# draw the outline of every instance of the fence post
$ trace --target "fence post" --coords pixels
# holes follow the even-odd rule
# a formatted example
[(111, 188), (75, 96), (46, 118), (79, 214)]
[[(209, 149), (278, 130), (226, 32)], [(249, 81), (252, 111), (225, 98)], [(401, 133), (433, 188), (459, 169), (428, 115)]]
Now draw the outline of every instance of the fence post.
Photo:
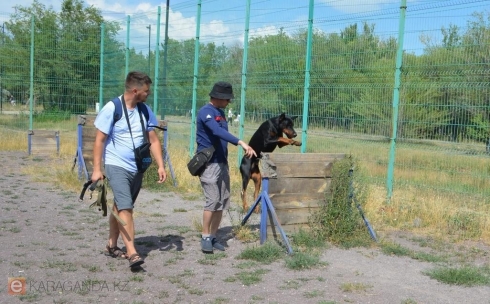
[(105, 24), (101, 23), (100, 53), (100, 58), (99, 87), (99, 110), (102, 109), (103, 105), (103, 96), (104, 76), (104, 50), (105, 30)]
[[(246, 7), (245, 31), (244, 34), (244, 47), (242, 65), (242, 69), (241, 98), (240, 105), (239, 138), (242, 139), (244, 138), (244, 130), (245, 108), (246, 93), (247, 77), (248, 50), (249, 30), (250, 12), (251, 0), (247, 0)], [(237, 167), (241, 166), (240, 165), (243, 154), (243, 150), (238, 148)]]
[(308, 124), (309, 100), (310, 84), (311, 57), (312, 49), (312, 41), (313, 37), (312, 30), (313, 26), (314, 8), (314, 0), (310, 0), (309, 3), (308, 33), (307, 41), (306, 56), (305, 71), (304, 94), (303, 109), (302, 132), (302, 138), (301, 153), (305, 153), (306, 151), (307, 140)]
[(158, 87), (159, 77), (158, 79), (159, 73), (159, 55), (160, 33), (160, 26), (161, 12), (161, 8), (162, 7), (158, 6), (157, 27), (157, 34), (155, 50), (155, 64), (154, 71), (155, 69), (154, 76), (154, 97), (153, 112), (156, 114), (158, 110)]
[(165, 119), (165, 115), (164, 102), (167, 97), (167, 60), (168, 40), (168, 36), (169, 14), (169, 0), (167, 0), (166, 5), (166, 16), (165, 31), (164, 46), (164, 50), (163, 61), (164, 59), (163, 68), (163, 96), (161, 99), (160, 115), (160, 119), (163, 120)]
[(197, 88), (197, 84), (199, 61), (200, 39), (200, 32), (201, 12), (202, 0), (198, 0), (198, 5), (197, 17), (196, 28), (195, 51), (194, 64), (193, 85), (192, 108), (192, 114), (191, 129), (189, 149), (189, 156), (192, 156), (194, 151), (195, 138), (196, 134), (196, 110)]
[(390, 151), (388, 163), (387, 182), (387, 203), (389, 203), (391, 199), (393, 192), (393, 179), (394, 171), (395, 153), (397, 133), (398, 116), (399, 104), (399, 94), (401, 82), (401, 73), (403, 54), (404, 33), (405, 27), (405, 15), (407, 6), (406, 5), (407, 0), (401, 0), (400, 15), (399, 21), (398, 44), (396, 59), (395, 80), (393, 95), (392, 129), (392, 134), (390, 142)]
[(125, 78), (129, 71), (129, 63), (130, 51), (129, 53), (130, 47), (130, 17), (128, 14), (127, 19), (127, 24), (126, 43), (125, 62)]
[(33, 130), (33, 126), (34, 96), (34, 45), (35, 41), (34, 22), (35, 18), (33, 14), (31, 17), (31, 37), (30, 58), (30, 95), (29, 100), (30, 98), (29, 115), (29, 130)]

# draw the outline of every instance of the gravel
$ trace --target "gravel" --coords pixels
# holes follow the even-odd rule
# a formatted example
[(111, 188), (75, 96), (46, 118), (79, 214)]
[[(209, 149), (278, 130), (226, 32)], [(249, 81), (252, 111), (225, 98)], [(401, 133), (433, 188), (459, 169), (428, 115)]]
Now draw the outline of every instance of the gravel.
[[(21, 173), (25, 167), (43, 165), (40, 161), (18, 152), (0, 152), (0, 199), (1, 205), (0, 224), (0, 272), (11, 278), (25, 278), (26, 295), (8, 295), (7, 277), (0, 289), (0, 303), (261, 303), (484, 303), (490, 303), (490, 286), (469, 287), (453, 286), (441, 283), (423, 274), (437, 265), (405, 257), (387, 256), (377, 247), (345, 250), (331, 246), (322, 252), (321, 259), (325, 264), (314, 269), (298, 271), (287, 269), (283, 260), (266, 265), (236, 258), (244, 249), (260, 244), (239, 242), (232, 234), (232, 225), (242, 217), (234, 211), (225, 214), (220, 231), (219, 238), (226, 248), (226, 252), (206, 256), (200, 251), (199, 235), (193, 223), (201, 220), (202, 202), (183, 199), (179, 194), (168, 192), (155, 193), (142, 189), (135, 210), (136, 239), (137, 249), (146, 258), (143, 267), (137, 271), (131, 271), (127, 261), (113, 259), (102, 254), (106, 241), (108, 227), (107, 220), (98, 211), (88, 208), (89, 200), (78, 202), (76, 193), (57, 188), (49, 183), (34, 181), (31, 176)], [(488, 246), (480, 243), (464, 243), (457, 248), (478, 251), (477, 257), (468, 257), (468, 261), (488, 265)], [(417, 245), (408, 234), (401, 232), (386, 233), (378, 232), (385, 239), (391, 239), (416, 250)], [(248, 222), (258, 226), (258, 216), (254, 214)], [(255, 282), (246, 279), (246, 274), (259, 280)]]

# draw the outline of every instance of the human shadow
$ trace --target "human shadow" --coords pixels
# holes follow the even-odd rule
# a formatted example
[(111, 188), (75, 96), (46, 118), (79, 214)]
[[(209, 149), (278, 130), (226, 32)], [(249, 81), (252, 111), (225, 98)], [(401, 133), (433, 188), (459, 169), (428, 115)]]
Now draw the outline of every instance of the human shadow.
[(183, 245), (183, 241), (185, 238), (179, 235), (168, 234), (159, 238), (160, 246), (159, 250), (162, 251), (169, 251), (173, 249), (177, 251), (182, 251), (184, 250)]
[(144, 236), (135, 238), (135, 241), (134, 241), (137, 252), (147, 257), (149, 253), (154, 250), (163, 251), (169, 251), (173, 249), (177, 251), (183, 251), (183, 241), (185, 238), (181, 236), (168, 234), (164, 236)]

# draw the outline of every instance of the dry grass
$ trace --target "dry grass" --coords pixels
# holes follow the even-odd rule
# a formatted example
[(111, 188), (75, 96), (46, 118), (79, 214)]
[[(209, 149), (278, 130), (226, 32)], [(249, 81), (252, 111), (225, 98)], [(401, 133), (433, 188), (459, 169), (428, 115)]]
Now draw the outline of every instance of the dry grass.
[[(481, 240), (490, 244), (490, 205), (487, 198), (479, 200), (478, 195), (468, 195), (480, 191), (490, 191), (490, 179), (480, 177), (490, 172), (487, 158), (470, 155), (458, 155), (423, 149), (419, 147), (400, 147), (397, 151), (395, 176), (397, 181), (410, 181), (407, 185), (398, 184), (388, 205), (386, 201), (386, 189), (378, 183), (386, 180), (388, 145), (377, 142), (361, 142), (337, 137), (328, 152), (350, 154), (358, 158), (364, 172), (369, 172), (369, 196), (364, 207), (367, 216), (378, 232), (401, 229), (411, 231), (419, 234), (451, 238), (456, 241), (466, 239)], [(74, 127), (65, 127), (61, 133), (60, 158), (54, 158), (50, 164), (40, 163), (38, 168), (30, 168), (27, 173), (44, 180), (48, 178), (64, 189), (79, 191), (81, 183), (71, 168), (76, 149), (76, 121), (69, 121)], [(199, 199), (202, 192), (198, 178), (192, 176), (188, 173), (186, 165), (189, 159), (189, 123), (172, 123), (169, 132), (169, 152), (178, 187), (169, 186), (171, 190), (182, 194), (187, 198)], [(27, 132), (0, 128), (2, 143), (0, 150), (9, 151), (27, 150)], [(229, 154), (232, 195), (232, 202), (236, 202), (236, 208), (240, 208), (240, 199), (241, 177), (237, 166), (238, 148), (229, 144)], [(320, 138), (310, 135), (308, 152), (325, 152)], [(249, 185), (248, 202), (252, 202), (253, 185)], [(442, 183), (446, 185), (448, 192), (436, 191)], [(170, 169), (167, 164), (168, 185), (172, 184)], [(238, 230), (237, 233), (250, 236), (251, 232)], [(295, 151), (295, 149), (284, 148), (281, 152)], [(6, 118), (2, 116), (2, 125)]]
[(389, 204), (385, 203), (386, 190), (380, 187), (372, 187), (365, 209), (367, 217), (377, 230), (385, 231), (396, 230), (406, 230), (422, 235), (427, 235), (444, 239), (448, 238), (454, 241), (467, 240), (480, 240), (490, 244), (490, 206), (486, 204), (474, 204), (470, 207), (464, 205), (464, 195), (443, 196), (433, 191), (417, 189), (404, 189), (396, 190)]

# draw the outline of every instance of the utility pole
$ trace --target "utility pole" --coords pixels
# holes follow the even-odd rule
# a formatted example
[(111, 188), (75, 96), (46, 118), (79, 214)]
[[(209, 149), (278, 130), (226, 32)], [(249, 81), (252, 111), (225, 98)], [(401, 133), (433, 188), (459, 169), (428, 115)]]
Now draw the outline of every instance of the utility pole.
[(149, 28), (148, 50), (149, 48), (148, 57), (148, 75), (151, 75), (151, 24), (146, 27), (148, 30)]
[(165, 31), (164, 52), (164, 57), (163, 78), (163, 96), (161, 105), (160, 110), (160, 115), (162, 120), (165, 119), (165, 111), (164, 104), (167, 97), (168, 99), (167, 92), (167, 57), (168, 41), (168, 37), (169, 15), (169, 6), (170, 0), (167, 0), (166, 5), (166, 18)]
[[(4, 64), (2, 60), (2, 62), (0, 74), (0, 113), (4, 112), (3, 111), (3, 84), (4, 68)], [(5, 35), (5, 23), (3, 23), (2, 26), (2, 47), (4, 47), (5, 41), (4, 39)]]

